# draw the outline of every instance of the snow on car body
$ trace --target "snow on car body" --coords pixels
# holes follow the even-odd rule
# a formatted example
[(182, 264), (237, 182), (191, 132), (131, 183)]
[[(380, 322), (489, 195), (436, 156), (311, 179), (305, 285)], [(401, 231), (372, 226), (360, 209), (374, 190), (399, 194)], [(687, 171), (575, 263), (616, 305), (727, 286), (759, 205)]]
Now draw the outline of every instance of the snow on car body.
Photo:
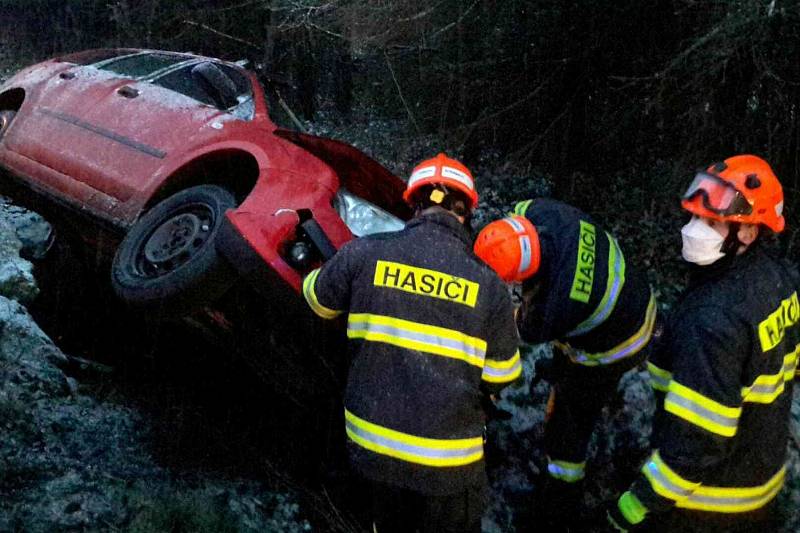
[(190, 54), (136, 49), (99, 49), (63, 56), (26, 68), (0, 86), (0, 165), (8, 171), (0, 184), (77, 229), (86, 243), (96, 247), (98, 256), (114, 254), (111, 277), (118, 294), (130, 303), (146, 305), (175, 303), (177, 309), (186, 310), (218, 295), (228, 286), (228, 265), (263, 284), (282, 284), (298, 292), (303, 274), (355, 235), (401, 227), (400, 219), (409, 217), (401, 198), (404, 182), (361, 152), (341, 142), (280, 129), (268, 118), (265, 96), (255, 76), (235, 64)]

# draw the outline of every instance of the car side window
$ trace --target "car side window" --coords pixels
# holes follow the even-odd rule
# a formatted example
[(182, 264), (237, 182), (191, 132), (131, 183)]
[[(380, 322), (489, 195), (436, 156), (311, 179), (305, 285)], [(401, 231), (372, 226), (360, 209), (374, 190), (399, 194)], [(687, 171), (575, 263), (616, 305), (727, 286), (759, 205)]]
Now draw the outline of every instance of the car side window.
[(196, 82), (191, 73), (191, 67), (186, 67), (159, 77), (151, 82), (154, 84), (187, 96), (199, 102), (207, 105), (214, 106), (214, 100), (201, 85)]
[(243, 120), (252, 120), (254, 112), (254, 105), (252, 95), (252, 88), (249, 80), (245, 75), (233, 68), (222, 64), (216, 64), (233, 82), (236, 87), (236, 105), (226, 109), (222, 109), (209, 92), (209, 88), (200, 81), (197, 76), (193, 75), (192, 70), (196, 65), (187, 66), (154, 79), (151, 83), (187, 96), (201, 103), (219, 108)]
[(147, 76), (167, 67), (186, 61), (187, 57), (166, 54), (152, 53), (146, 53), (144, 54), (138, 54), (100, 63), (96, 65), (99, 69), (110, 71), (128, 77), (135, 78), (139, 78)]
[(236, 86), (237, 92), (237, 100), (239, 104), (229, 111), (235, 116), (243, 120), (252, 120), (255, 110), (255, 106), (250, 78), (238, 70), (227, 65), (219, 65)]

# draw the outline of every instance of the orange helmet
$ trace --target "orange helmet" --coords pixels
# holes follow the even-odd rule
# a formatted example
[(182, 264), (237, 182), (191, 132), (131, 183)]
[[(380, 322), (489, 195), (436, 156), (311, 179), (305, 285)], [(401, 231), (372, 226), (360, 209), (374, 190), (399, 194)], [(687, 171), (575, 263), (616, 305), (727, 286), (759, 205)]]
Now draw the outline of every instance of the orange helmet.
[(682, 207), (693, 214), (717, 220), (751, 224), (762, 224), (777, 233), (784, 229), (785, 223), (783, 215), (783, 194), (781, 185), (767, 162), (755, 155), (738, 155), (712, 165), (706, 171), (698, 173), (683, 196)]
[(410, 204), (415, 192), (425, 185), (443, 184), (461, 192), (470, 200), (470, 209), (474, 207), (478, 200), (473, 178), (471, 173), (463, 164), (456, 160), (448, 157), (443, 153), (439, 153), (436, 157), (422, 162), (415, 167), (408, 181), (407, 188), (403, 195), (404, 200)]
[(490, 266), (506, 282), (520, 282), (535, 274), (539, 270), (541, 256), (539, 238), (536, 228), (526, 217), (514, 215), (493, 222), (487, 225), (478, 235), (474, 245), (474, 253)]

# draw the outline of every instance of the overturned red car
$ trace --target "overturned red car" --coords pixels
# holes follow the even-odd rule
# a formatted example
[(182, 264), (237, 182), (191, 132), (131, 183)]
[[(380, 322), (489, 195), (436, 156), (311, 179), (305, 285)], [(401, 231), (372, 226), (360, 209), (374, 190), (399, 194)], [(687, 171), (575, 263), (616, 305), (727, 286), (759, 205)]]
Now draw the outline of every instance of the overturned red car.
[(278, 128), (269, 118), (265, 94), (255, 75), (237, 64), (191, 54), (139, 49), (98, 49), (62, 56), (26, 68), (0, 86), (0, 166), (7, 171), (0, 176), (0, 190), (75, 231), (83, 241), (111, 262), (112, 283), (117, 294), (129, 304), (185, 311), (214, 300), (237, 278), (255, 278), (266, 291), (279, 285), (298, 292), (303, 275), (353, 237), (400, 228), (409, 214), (401, 198), (404, 182), (358, 150), (344, 143)]

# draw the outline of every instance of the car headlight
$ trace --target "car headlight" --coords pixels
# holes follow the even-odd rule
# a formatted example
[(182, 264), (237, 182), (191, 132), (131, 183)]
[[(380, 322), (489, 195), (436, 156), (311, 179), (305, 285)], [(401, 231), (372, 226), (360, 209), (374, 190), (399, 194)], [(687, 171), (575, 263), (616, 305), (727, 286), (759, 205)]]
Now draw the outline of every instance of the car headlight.
[(387, 212), (375, 205), (355, 195), (344, 189), (339, 189), (334, 204), (339, 215), (353, 234), (358, 237), (375, 233), (397, 231), (403, 228), (405, 224), (402, 220)]

